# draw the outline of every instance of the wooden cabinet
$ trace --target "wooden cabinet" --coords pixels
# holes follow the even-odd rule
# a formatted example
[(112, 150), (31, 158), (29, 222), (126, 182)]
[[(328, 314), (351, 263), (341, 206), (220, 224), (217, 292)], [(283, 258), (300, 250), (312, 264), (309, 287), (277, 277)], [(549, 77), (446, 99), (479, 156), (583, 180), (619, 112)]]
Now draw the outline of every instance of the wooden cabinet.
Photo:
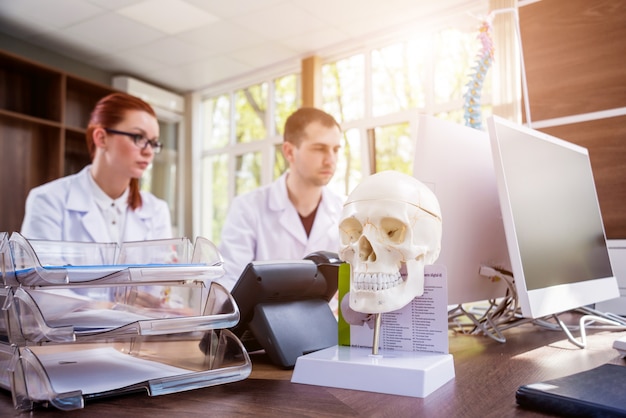
[(20, 230), (23, 217), (26, 197), (30, 189), (46, 182), (78, 171), (90, 161), (85, 142), (85, 131), (91, 111), (100, 98), (113, 91), (112, 87), (96, 83), (41, 65), (0, 50), (0, 231), (12, 232)]
[(530, 3), (520, 8), (520, 21), (532, 122), (545, 122), (539, 130), (588, 148), (594, 175), (607, 238), (612, 239), (626, 239), (626, 113), (626, 73), (623, 62), (626, 51), (626, 2), (610, 0), (551, 0)]

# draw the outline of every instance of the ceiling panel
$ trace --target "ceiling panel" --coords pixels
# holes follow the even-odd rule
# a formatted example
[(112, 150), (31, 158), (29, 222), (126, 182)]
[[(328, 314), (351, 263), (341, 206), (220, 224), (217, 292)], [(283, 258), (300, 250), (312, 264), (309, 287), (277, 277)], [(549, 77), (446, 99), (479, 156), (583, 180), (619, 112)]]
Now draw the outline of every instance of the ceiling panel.
[(225, 81), (255, 73), (277, 62), (297, 68), (301, 59), (312, 54), (322, 54), (342, 48), (350, 48), (409, 28), (417, 30), (433, 21), (438, 13), (459, 14), (472, 21), (487, 9), (487, 0), (385, 0), (215, 0), (1, 0), (0, 5), (0, 30), (6, 34), (98, 68), (118, 74), (128, 74), (179, 93), (204, 89)]

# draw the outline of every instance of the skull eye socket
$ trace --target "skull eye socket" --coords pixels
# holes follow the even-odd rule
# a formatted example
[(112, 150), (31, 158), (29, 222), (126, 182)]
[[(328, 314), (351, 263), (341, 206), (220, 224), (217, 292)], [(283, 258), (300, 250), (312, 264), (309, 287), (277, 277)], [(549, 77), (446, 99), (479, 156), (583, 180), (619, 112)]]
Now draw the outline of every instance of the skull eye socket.
[(401, 221), (395, 218), (383, 218), (380, 223), (381, 228), (381, 232), (386, 239), (393, 243), (398, 244), (404, 242), (406, 234), (407, 229), (405, 224)]
[(363, 232), (363, 228), (360, 222), (354, 218), (347, 218), (340, 223), (339, 227), (340, 233), (340, 237), (343, 245), (357, 242)]

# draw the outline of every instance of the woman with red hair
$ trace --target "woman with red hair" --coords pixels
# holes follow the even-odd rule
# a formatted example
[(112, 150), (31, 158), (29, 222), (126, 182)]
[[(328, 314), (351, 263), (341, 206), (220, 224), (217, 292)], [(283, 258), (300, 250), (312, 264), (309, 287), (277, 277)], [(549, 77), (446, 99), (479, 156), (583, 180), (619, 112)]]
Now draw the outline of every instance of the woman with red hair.
[(27, 239), (37, 239), (88, 242), (112, 242), (135, 241), (171, 238), (171, 225), (169, 209), (166, 203), (150, 193), (140, 190), (139, 180), (163, 145), (158, 142), (159, 125), (153, 108), (141, 99), (124, 93), (113, 93), (99, 100), (92, 113), (86, 132), (87, 147), (93, 162), (78, 173), (61, 178), (35, 188), (30, 191), (26, 201), (26, 209), (21, 232)]

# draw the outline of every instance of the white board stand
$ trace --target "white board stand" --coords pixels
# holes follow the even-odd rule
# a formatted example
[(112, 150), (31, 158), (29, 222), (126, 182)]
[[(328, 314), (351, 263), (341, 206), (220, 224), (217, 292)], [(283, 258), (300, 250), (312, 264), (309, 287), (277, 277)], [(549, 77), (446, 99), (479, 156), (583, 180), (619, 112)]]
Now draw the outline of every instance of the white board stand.
[(424, 398), (455, 377), (453, 358), (451, 354), (446, 354), (381, 350), (377, 355), (373, 355), (371, 348), (365, 348), (342, 346), (335, 346), (298, 357), (291, 380), (294, 383), (298, 383), (382, 393)]

